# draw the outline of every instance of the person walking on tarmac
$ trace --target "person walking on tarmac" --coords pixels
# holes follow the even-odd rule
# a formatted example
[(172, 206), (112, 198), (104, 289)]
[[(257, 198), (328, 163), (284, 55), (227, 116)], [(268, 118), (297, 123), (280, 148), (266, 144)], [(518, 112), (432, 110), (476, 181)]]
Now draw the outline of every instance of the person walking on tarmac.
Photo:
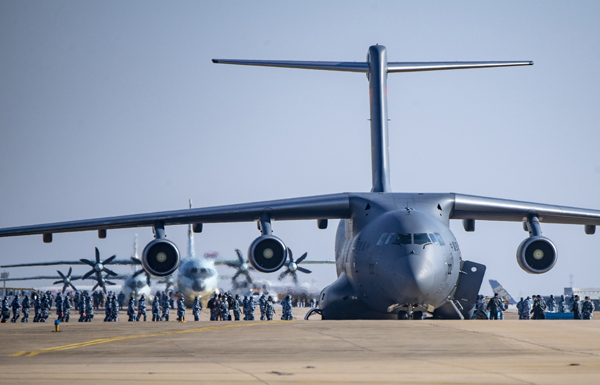
[(182, 295), (180, 295), (177, 302), (177, 311), (178, 321), (181, 322), (185, 322), (185, 310), (186, 310), (184, 302), (184, 296)]
[(272, 303), (273, 300), (271, 296), (269, 296), (267, 300), (265, 308), (265, 312), (266, 316), (269, 321), (273, 320), (273, 315), (275, 314), (275, 310)]
[(17, 320), (20, 316), (20, 311), (21, 305), (19, 302), (18, 296), (16, 294), (11, 305), (13, 314), (13, 316), (11, 320), (11, 323), (16, 323)]
[(589, 296), (586, 296), (584, 301), (582, 305), (582, 318), (585, 320), (591, 320), (593, 316), (594, 306), (594, 305)]
[(22, 311), (23, 317), (21, 321), (23, 323), (28, 323), (29, 313), (31, 306), (29, 296), (28, 297), (25, 293), (23, 296), (22, 307)]
[(195, 321), (199, 321), (199, 316), (201, 308), (202, 308), (200, 303), (199, 300), (199, 296), (196, 296), (193, 302), (192, 306), (192, 310), (194, 318)]
[(138, 314), (136, 320), (136, 321), (140, 321), (140, 319), (143, 313), (144, 318), (144, 322), (148, 321), (147, 320), (146, 309), (145, 296), (146, 295), (142, 294), (138, 303)]
[(573, 303), (571, 309), (570, 309), (573, 313), (573, 319), (578, 320), (582, 319), (581, 310), (582, 312), (582, 305), (581, 303), (578, 295), (576, 295), (575, 294)]
[(491, 298), (487, 305), (486, 310), (489, 310), (490, 314), (490, 320), (497, 320), (498, 318), (498, 314), (499, 310), (503, 305), (498, 295), (498, 293), (495, 293), (493, 298)]

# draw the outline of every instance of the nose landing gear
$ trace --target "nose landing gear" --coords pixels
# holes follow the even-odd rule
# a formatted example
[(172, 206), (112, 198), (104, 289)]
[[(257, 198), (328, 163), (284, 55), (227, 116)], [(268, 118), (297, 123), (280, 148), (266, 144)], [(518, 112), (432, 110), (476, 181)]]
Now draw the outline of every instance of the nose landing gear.
[(415, 311), (413, 310), (414, 306), (415, 305), (407, 305), (406, 310), (400, 310), (398, 313), (398, 319), (401, 320), (406, 320), (410, 319), (415, 320), (420, 320), (424, 319), (424, 317), (425, 313), (423, 311), (419, 310)]

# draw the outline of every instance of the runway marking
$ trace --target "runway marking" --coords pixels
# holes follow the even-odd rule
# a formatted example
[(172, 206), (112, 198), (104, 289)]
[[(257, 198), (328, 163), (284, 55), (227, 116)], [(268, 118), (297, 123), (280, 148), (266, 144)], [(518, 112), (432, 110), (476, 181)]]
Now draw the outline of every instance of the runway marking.
[(206, 327), (186, 330), (163, 332), (150, 334), (126, 336), (99, 339), (87, 341), (66, 345), (30, 351), (23, 351), (8, 355), (11, 357), (23, 356), (28, 357), (34, 356), (41, 353), (47, 353), (78, 348), (111, 342), (132, 339), (163, 336), (179, 334), (199, 332), (236, 327), (242, 327), (278, 323), (291, 322), (289, 321), (269, 321), (271, 322), (266, 322), (247, 324), (240, 324)]

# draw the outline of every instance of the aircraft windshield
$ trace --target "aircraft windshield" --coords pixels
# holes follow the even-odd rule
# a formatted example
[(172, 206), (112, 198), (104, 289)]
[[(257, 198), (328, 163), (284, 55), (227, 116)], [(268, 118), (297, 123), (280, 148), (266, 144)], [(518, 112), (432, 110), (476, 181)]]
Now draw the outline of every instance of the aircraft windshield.
[(428, 234), (424, 233), (417, 233), (419, 234), (414, 234), (414, 243), (419, 245), (432, 242), (429, 237)]
[(395, 236), (393, 240), (392, 241), (393, 244), (403, 245), (407, 245), (412, 243), (411, 236), (411, 234), (394, 234)]
[(445, 244), (444, 240), (443, 239), (439, 233), (434, 233), (440, 244), (440, 245), (444, 246)]

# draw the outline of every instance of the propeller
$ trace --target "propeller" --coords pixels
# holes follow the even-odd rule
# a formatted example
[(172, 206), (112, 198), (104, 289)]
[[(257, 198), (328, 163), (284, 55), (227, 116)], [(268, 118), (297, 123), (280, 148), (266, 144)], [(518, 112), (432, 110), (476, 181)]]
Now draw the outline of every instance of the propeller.
[(293, 280), (294, 284), (298, 283), (297, 271), (309, 274), (313, 272), (298, 265), (307, 258), (307, 253), (305, 253), (296, 260), (294, 262), (292, 251), (290, 248), (287, 248), (289, 261), (287, 264), (286, 270), (281, 273), (278, 280), (283, 280), (287, 275), (291, 275)]
[(228, 261), (224, 263), (228, 266), (237, 269), (236, 273), (232, 276), (232, 281), (235, 285), (239, 285), (237, 278), (241, 276), (245, 277), (244, 281), (251, 285), (253, 283), (252, 279), (249, 274), (250, 270), (254, 270), (250, 265), (248, 260), (244, 258), (242, 253), (239, 249), (235, 249), (238, 259), (237, 261)]
[[(92, 291), (96, 289), (99, 285), (102, 289), (106, 294), (106, 284), (115, 285), (114, 283), (105, 280), (105, 278), (110, 275), (115, 276), (119, 275), (105, 266), (112, 263), (116, 258), (116, 254), (103, 261), (100, 258), (100, 254), (98, 248), (95, 248), (95, 262), (87, 259), (80, 259), (80, 261), (92, 267), (92, 269), (83, 276), (82, 279), (86, 279), (95, 274), (95, 279), (99, 282), (93, 287)], [(108, 273), (106, 277), (102, 277), (102, 272)]]
[[(134, 278), (143, 273), (145, 273), (146, 277), (146, 282), (149, 287), (151, 283), (151, 276), (146, 270), (142, 268), (134, 273), (132, 276)], [(134, 263), (136, 265), (142, 265), (142, 263), (140, 259), (134, 257), (130, 257), (130, 258)]]
[(71, 283), (72, 277), (71, 278), (72, 268), (70, 267), (68, 272), (66, 276), (60, 271), (58, 269), (57, 272), (61, 278), (60, 280), (54, 282), (53, 284), (57, 284), (62, 283), (63, 285), (62, 293), (64, 294), (67, 288), (70, 287), (74, 290), (76, 291), (77, 290), (73, 284)]

